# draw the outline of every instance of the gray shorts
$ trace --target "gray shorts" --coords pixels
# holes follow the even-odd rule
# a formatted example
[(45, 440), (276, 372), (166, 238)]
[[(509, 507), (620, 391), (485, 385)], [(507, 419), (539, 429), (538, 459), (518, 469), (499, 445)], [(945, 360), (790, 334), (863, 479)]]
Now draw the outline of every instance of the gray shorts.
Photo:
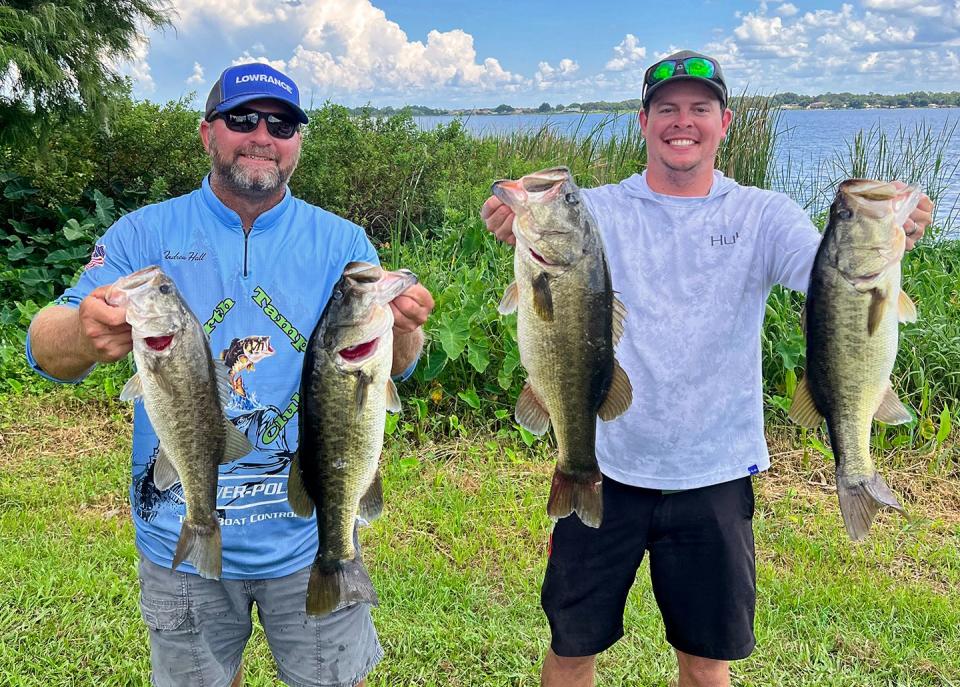
[(242, 653), (252, 631), (251, 609), (255, 602), (273, 656), (277, 664), (279, 680), (294, 687), (353, 687), (363, 680), (383, 656), (368, 604), (354, 604), (321, 618), (305, 614), (305, 597), (310, 567), (285, 577), (263, 580), (210, 580), (158, 566), (141, 555), (139, 567), (141, 612), (149, 631), (151, 648), (152, 684), (158, 687), (193, 685), (205, 687), (228, 687), (240, 668)]

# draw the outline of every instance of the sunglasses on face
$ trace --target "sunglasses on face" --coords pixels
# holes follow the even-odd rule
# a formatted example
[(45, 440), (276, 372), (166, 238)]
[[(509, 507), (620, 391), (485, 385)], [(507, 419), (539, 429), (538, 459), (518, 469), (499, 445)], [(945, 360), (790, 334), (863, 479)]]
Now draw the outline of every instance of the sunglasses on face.
[(268, 133), (273, 137), (279, 139), (290, 139), (299, 129), (299, 122), (277, 113), (269, 113), (243, 108), (238, 108), (225, 113), (218, 113), (214, 119), (218, 117), (223, 120), (229, 130), (239, 133), (248, 133), (254, 131), (258, 126), (261, 119), (265, 120)]

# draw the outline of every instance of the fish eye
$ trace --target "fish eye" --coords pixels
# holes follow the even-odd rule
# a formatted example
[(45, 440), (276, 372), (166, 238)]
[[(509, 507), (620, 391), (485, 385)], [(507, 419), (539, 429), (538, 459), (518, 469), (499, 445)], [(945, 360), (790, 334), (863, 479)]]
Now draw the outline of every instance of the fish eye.
[(853, 212), (847, 208), (841, 208), (837, 213), (838, 218), (844, 220), (849, 220), (853, 216)]
[(170, 291), (172, 290), (169, 284), (162, 284), (159, 286), (159, 290), (161, 294), (167, 295), (172, 292)]
[(565, 195), (565, 202), (570, 205), (576, 205), (580, 202), (575, 193), (571, 192)]

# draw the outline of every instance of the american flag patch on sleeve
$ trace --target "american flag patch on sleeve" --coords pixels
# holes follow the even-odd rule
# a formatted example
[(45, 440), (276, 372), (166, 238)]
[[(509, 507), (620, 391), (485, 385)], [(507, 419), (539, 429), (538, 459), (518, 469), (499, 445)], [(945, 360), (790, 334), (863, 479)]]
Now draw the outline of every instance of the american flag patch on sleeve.
[(105, 246), (102, 244), (96, 244), (93, 249), (90, 261), (84, 266), (83, 270), (88, 270), (92, 268), (103, 266), (105, 261)]

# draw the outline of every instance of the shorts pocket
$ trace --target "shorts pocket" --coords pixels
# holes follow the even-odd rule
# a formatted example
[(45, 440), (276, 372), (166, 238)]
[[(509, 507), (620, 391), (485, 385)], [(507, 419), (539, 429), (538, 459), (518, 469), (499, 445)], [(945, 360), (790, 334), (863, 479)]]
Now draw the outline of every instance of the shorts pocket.
[(140, 601), (141, 614), (145, 623), (149, 629), (157, 631), (168, 631), (180, 629), (187, 620), (188, 608), (185, 600), (173, 600), (152, 598), (141, 594)]

